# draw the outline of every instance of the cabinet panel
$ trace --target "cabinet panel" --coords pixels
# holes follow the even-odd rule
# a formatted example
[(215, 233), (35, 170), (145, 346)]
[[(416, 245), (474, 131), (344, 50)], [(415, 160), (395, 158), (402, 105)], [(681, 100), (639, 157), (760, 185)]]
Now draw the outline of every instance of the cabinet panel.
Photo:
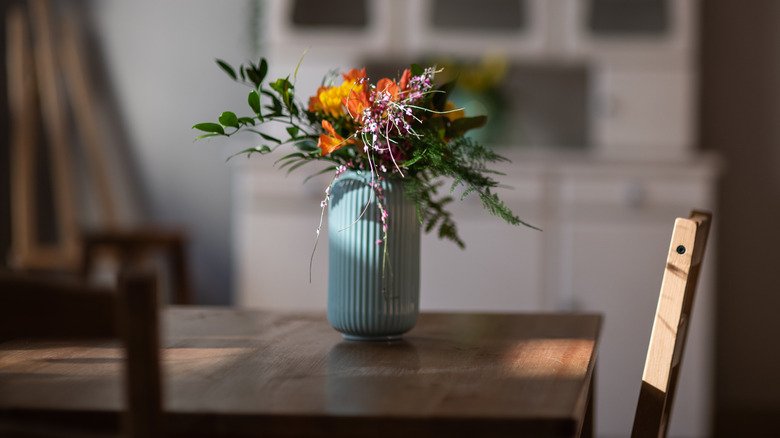
[(670, 31), (672, 20), (672, 15), (670, 9), (669, 0), (635, 0), (631, 1), (613, 0), (590, 0), (588, 6), (586, 27), (592, 35), (619, 37), (634, 37), (638, 36), (653, 37), (662, 37)]
[[(352, 4), (355, 14), (346, 14), (342, 8), (337, 14), (325, 13), (314, 14), (301, 10), (311, 1), (272, 0), (264, 2), (260, 13), (263, 21), (263, 36), (265, 44), (270, 43), (271, 50), (294, 51), (294, 58), (298, 58), (309, 48), (316, 50), (336, 50), (354, 55), (373, 50), (386, 49), (393, 44), (393, 2), (386, 0), (339, 0), (343, 8)], [(326, 10), (335, 11), (340, 6), (325, 2), (310, 2)]]
[(653, 57), (665, 59), (681, 59), (692, 55), (695, 45), (697, 0), (636, 0), (632, 1), (610, 0), (563, 0), (562, 14), (565, 52), (568, 56), (605, 57)]
[(693, 73), (684, 68), (661, 68), (644, 67), (616, 67), (602, 68), (593, 76), (595, 83), (593, 89), (594, 97), (593, 143), (599, 153), (614, 156), (664, 157), (673, 156), (682, 156), (691, 151), (693, 144), (694, 111), (693, 104)]
[(486, 51), (498, 54), (511, 56), (540, 57), (547, 53), (550, 40), (547, 35), (550, 30), (549, 25), (550, 2), (546, 0), (492, 0), (476, 3), (470, 1), (470, 5), (478, 4), (483, 12), (475, 19), (466, 15), (472, 7), (457, 9), (455, 2), (429, 0), (410, 0), (409, 6), (405, 11), (405, 21), (409, 35), (409, 51), (416, 55), (433, 53), (466, 56), (484, 56)]
[[(509, 312), (517, 312), (541, 310), (543, 302), (542, 290), (543, 268), (543, 235), (539, 231), (508, 225), (484, 212), (476, 211), (484, 214), (485, 218), (473, 217), (458, 219), (458, 228), (468, 248), (464, 251), (451, 243), (441, 241), (432, 236), (425, 236), (422, 249), (421, 309), (426, 310)], [(538, 217), (526, 217), (530, 221), (538, 223)]]

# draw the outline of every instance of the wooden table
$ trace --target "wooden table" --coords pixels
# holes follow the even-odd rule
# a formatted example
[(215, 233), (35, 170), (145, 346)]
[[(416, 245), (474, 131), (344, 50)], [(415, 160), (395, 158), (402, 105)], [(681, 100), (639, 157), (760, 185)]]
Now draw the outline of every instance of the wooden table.
[[(583, 427), (583, 437), (592, 433), (592, 383), (601, 319), (598, 315), (564, 314), (422, 314), (416, 327), (400, 341), (371, 343), (343, 341), (320, 313), (285, 313), (205, 307), (172, 307), (163, 312), (165, 405), (171, 430), (186, 436), (208, 436), (222, 432), (236, 436), (367, 437), (461, 436), (478, 437), (574, 437)], [(121, 361), (116, 345), (106, 342), (81, 343), (12, 341), (0, 344), (0, 416), (19, 416), (18, 408), (32, 408), (40, 418), (90, 422), (97, 425), (115, 424), (122, 404), (118, 372)]]

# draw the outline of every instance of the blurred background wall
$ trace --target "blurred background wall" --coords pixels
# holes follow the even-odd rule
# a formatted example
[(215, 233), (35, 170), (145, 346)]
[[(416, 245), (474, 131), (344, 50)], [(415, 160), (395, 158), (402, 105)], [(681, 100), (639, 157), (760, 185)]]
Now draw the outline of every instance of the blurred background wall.
[[(213, 140), (193, 143), (192, 123), (217, 119), (215, 110), (241, 106), (246, 98), (241, 87), (231, 87), (212, 60), (217, 56), (237, 62), (263, 52), (257, 17), (260, 0), (217, 2), (202, 0), (106, 0), (79, 2), (85, 14), (97, 82), (115, 112), (117, 141), (128, 148), (128, 164), (138, 176), (139, 215), (155, 223), (183, 225), (192, 237), (190, 253), (199, 304), (230, 304), (235, 302), (235, 263), (233, 259), (232, 168), (224, 159), (246, 144)], [(717, 189), (717, 254), (713, 399), (713, 435), (720, 437), (749, 437), (780, 436), (774, 421), (780, 412), (780, 353), (776, 347), (780, 326), (775, 310), (780, 307), (780, 284), (777, 249), (780, 245), (780, 231), (774, 225), (780, 212), (780, 2), (774, 0), (729, 1), (702, 0), (697, 21), (699, 38), (696, 149), (719, 153), (725, 165)], [(4, 108), (0, 124), (0, 249), (8, 249), (11, 238), (10, 222), (8, 136), (11, 128)]]
[(716, 430), (719, 436), (780, 436), (773, 419), (780, 414), (780, 355), (774, 346), (780, 333), (780, 324), (775, 311), (780, 305), (780, 276), (778, 272), (780, 233), (773, 224), (780, 213), (780, 49), (780, 3), (770, 0), (735, 2), (724, 0), (702, 2), (701, 65), (701, 89), (699, 134), (701, 147), (721, 153), (727, 166), (718, 188), (719, 200), (718, 234), (719, 244), (716, 343)]
[(121, 119), (140, 173), (148, 220), (159, 223), (184, 226), (191, 238), (192, 273), (198, 302), (206, 304), (227, 304), (231, 302), (231, 172), (226, 160), (231, 149), (218, 140), (194, 142), (197, 133), (189, 128), (197, 122), (216, 120), (218, 108), (228, 108), (245, 99), (241, 88), (231, 86), (214, 62), (216, 56), (242, 60), (253, 55), (253, 6), (249, 1), (214, 2), (202, 0), (87, 1), (87, 16), (112, 90), (119, 105)]

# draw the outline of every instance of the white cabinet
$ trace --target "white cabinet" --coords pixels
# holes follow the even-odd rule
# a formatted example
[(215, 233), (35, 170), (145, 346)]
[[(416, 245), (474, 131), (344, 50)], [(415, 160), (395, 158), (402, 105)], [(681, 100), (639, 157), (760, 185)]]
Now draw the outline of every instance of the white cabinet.
[(596, 153), (612, 157), (656, 158), (684, 157), (692, 152), (694, 144), (695, 114), (695, 80), (692, 70), (686, 66), (672, 65), (650, 65), (642, 63), (613, 63), (594, 67), (591, 114), (592, 142)]
[[(543, 310), (545, 306), (545, 261), (546, 233), (523, 227), (511, 226), (485, 212), (478, 198), (474, 196), (453, 203), (451, 208), (466, 249), (462, 250), (451, 242), (438, 240), (434, 235), (424, 235), (422, 247), (421, 309), (426, 310), (459, 311), (475, 312), (484, 311), (526, 311)], [(509, 175), (501, 180), (513, 189), (497, 191), (504, 201), (522, 220), (542, 228), (546, 221), (544, 208), (545, 184), (545, 166), (517, 166), (501, 169)]]
[[(269, 45), (263, 49), (274, 51), (279, 48), (301, 52), (309, 47), (349, 52), (363, 58), (371, 56), (403, 56), (436, 53), (470, 57), (482, 55), (486, 52), (501, 53), (511, 58), (530, 60), (607, 58), (611, 57), (687, 59), (695, 52), (697, 25), (698, 0), (633, 0), (629, 2), (610, 0), (484, 0), (480, 2), (469, 0), (342, 0), (325, 4), (312, 0), (269, 0), (261, 12), (264, 26), (263, 41)], [(306, 9), (308, 20), (296, 19), (297, 11)], [(329, 12), (339, 8), (349, 10), (349, 14), (333, 14)]]
[[(541, 82), (551, 95), (571, 84), (555, 85), (555, 72), (564, 69), (587, 72), (587, 104), (580, 106), (581, 116), (572, 117), (571, 110), (541, 108), (538, 119), (560, 117), (551, 124), (565, 130), (580, 131), (579, 122), (587, 125), (577, 144), (551, 145), (561, 147), (587, 149), (606, 156), (655, 159), (684, 157), (695, 150), (696, 104), (698, 81), (696, 40), (697, 0), (488, 0), (480, 2), (463, 0), (338, 0), (345, 4), (359, 4), (363, 18), (355, 25), (338, 25), (338, 19), (329, 24), (323, 12), (334, 8), (330, 3), (308, 0), (271, 0), (263, 11), (262, 55), (270, 58), (274, 74), (290, 75), (305, 51), (303, 66), (298, 71), (299, 95), (304, 96), (314, 92), (324, 74), (333, 69), (359, 68), (368, 64), (382, 64), (385, 70), (394, 72), (413, 62), (448, 59), (458, 62), (480, 62), (486, 59), (503, 59), (509, 68), (500, 91), (510, 102), (501, 112), (511, 126), (520, 126), (535, 118), (528, 104), (538, 92), (531, 89), (531, 97), (515, 92), (526, 68), (550, 68), (550, 83)], [(322, 19), (315, 24), (294, 22), (295, 6), (305, 4), (313, 17)], [(523, 146), (540, 146), (533, 143), (538, 136), (532, 127), (516, 136), (511, 143)]]
[[(703, 163), (696, 165), (629, 165), (605, 168), (600, 166), (568, 168), (560, 176), (560, 195), (556, 223), (559, 235), (553, 252), (556, 260), (555, 278), (559, 282), (554, 292), (562, 306), (578, 311), (601, 312), (605, 315), (599, 352), (597, 375), (597, 423), (599, 436), (610, 437), (626, 436), (631, 427), (648, 343), (674, 217), (686, 216), (690, 208), (714, 209), (713, 186), (717, 168)], [(712, 232), (697, 293), (681, 376), (676, 397), (669, 436), (698, 437), (709, 436), (710, 402), (712, 396), (714, 291), (712, 280), (717, 245)]]

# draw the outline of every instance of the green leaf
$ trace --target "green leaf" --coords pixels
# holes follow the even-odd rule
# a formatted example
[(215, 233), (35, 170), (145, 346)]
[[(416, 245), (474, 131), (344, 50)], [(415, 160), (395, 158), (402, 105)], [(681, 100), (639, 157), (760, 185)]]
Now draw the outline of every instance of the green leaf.
[(228, 64), (224, 61), (219, 59), (216, 59), (217, 64), (221, 67), (223, 71), (229, 75), (233, 80), (237, 80), (237, 76), (235, 70)]
[(255, 88), (255, 89), (259, 89), (263, 79), (259, 74), (258, 70), (254, 68), (254, 66), (251, 67), (246, 69), (246, 73), (248, 78), (253, 84)]
[(238, 119), (235, 113), (229, 111), (225, 111), (220, 115), (219, 119), (219, 123), (223, 125), (223, 126), (237, 128), (239, 127)]
[(481, 127), (485, 125), (487, 121), (487, 116), (481, 115), (483, 116), (465, 117), (454, 120), (447, 129), (446, 132), (447, 137), (454, 138), (463, 136), (467, 131)]
[(289, 134), (291, 138), (297, 138), (297, 136), (299, 132), (299, 128), (296, 126), (291, 126), (286, 128), (287, 133)]
[(289, 85), (290, 84), (288, 80), (284, 78), (280, 78), (273, 82), (269, 83), (270, 88), (277, 92), (277, 93), (281, 95), (285, 93), (286, 93), (287, 90)]
[(450, 121), (445, 117), (435, 117), (428, 119), (422, 124), (421, 128), (429, 131), (433, 134), (438, 136), (441, 139), (445, 138), (447, 125)]
[(425, 152), (423, 152), (409, 160), (400, 164), (401, 167), (408, 167), (416, 163), (425, 157)]
[(208, 123), (199, 123), (193, 126), (192, 129), (197, 129), (201, 131), (223, 135), (225, 134), (223, 126), (219, 124), (207, 122)]
[(255, 124), (255, 122), (253, 118), (247, 117), (242, 117), (238, 119), (239, 124), (245, 126), (249, 125), (254, 126)]
[(419, 76), (423, 74), (424, 74), (424, 69), (419, 65), (415, 63), (412, 63), (410, 67), (410, 71), (413, 77), (414, 76)]
[(443, 111), (445, 107), (449, 94), (454, 88), (457, 81), (453, 80), (444, 84), (437, 88), (438, 92), (433, 94), (433, 98), (432, 98), (434, 110), (439, 111)]
[(272, 148), (268, 146), (265, 145), (243, 150), (232, 155), (228, 159), (228, 160), (236, 156), (246, 154), (249, 156), (253, 153), (258, 153), (262, 155), (267, 154), (272, 152)]
[(279, 116), (283, 115), (283, 107), (281, 102), (277, 96), (265, 90), (261, 90), (262, 93), (270, 97), (272, 101), (272, 105), (267, 105), (264, 107), (271, 111), (271, 113), (264, 116), (269, 117)]
[(266, 154), (272, 152), (272, 148), (266, 145), (256, 147), (247, 149), (240, 152), (237, 154), (250, 153), (255, 153)]
[(299, 159), (305, 158), (306, 156), (305, 154), (298, 152), (296, 153), (292, 153), (280, 158), (276, 160), (275, 165), (284, 162), (280, 167), (281, 168), (282, 168), (294, 162)]
[(289, 82), (288, 78), (280, 78), (274, 82), (269, 84), (270, 87), (279, 94), (280, 97), (286, 108), (292, 113), (297, 112), (292, 103), (293, 94), (290, 92), (293, 88), (292, 84)]
[(288, 173), (290, 173), (304, 165), (311, 163), (311, 161), (305, 160), (300, 160), (288, 169)]
[(261, 82), (266, 77), (268, 69), (268, 64), (265, 58), (261, 58), (259, 64), (257, 73), (260, 78)]
[(339, 168), (335, 166), (330, 166), (319, 171), (306, 177), (303, 182), (304, 184), (310, 180), (320, 175), (335, 171)]
[(256, 90), (251, 90), (248, 96), (248, 104), (254, 112), (256, 114), (260, 114), (261, 110), (260, 97)]
[(293, 115), (296, 116), (299, 114), (299, 110), (297, 105), (296, 105), (292, 99), (292, 95), (290, 95), (288, 106), (287, 104), (289, 112)]
[(267, 134), (260, 132), (258, 132), (260, 136), (269, 141), (271, 141), (279, 144), (283, 143), (278, 139)]
[(221, 136), (223, 134), (215, 133), (210, 133), (208, 134), (204, 134), (197, 137), (196, 136), (196, 140), (206, 138)]
[[(300, 150), (307, 153), (315, 153), (319, 154), (320, 149), (317, 147), (317, 143), (311, 140), (305, 140), (303, 141), (295, 142), (295, 146)], [(339, 150), (343, 150), (343, 148)]]

